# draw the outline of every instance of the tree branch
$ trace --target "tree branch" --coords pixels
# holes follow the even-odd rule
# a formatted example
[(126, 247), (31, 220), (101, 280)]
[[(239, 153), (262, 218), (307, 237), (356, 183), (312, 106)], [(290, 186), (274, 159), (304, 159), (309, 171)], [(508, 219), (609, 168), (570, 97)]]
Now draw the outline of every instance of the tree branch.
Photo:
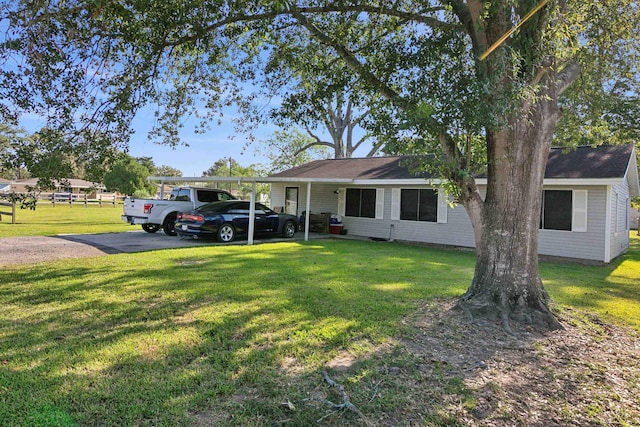
[(579, 77), (582, 70), (580, 65), (575, 61), (570, 61), (558, 74), (556, 79), (557, 91), (558, 95), (562, 94), (566, 89), (570, 87), (573, 82)]
[(294, 156), (295, 156), (314, 146), (326, 146), (331, 148), (335, 148), (335, 144), (330, 142), (324, 141), (322, 140), (316, 135), (307, 127), (304, 128), (309, 136), (315, 140), (315, 142), (309, 143), (294, 152)]
[(350, 68), (369, 84), (384, 97), (392, 102), (396, 105), (402, 108), (407, 108), (406, 102), (402, 96), (379, 79), (364, 66), (346, 47), (336, 40), (332, 39), (314, 25), (303, 15), (295, 12), (292, 16), (305, 28), (322, 43), (336, 50)]
[(263, 21), (275, 19), (280, 16), (296, 16), (304, 13), (309, 14), (325, 14), (339, 12), (364, 12), (374, 14), (390, 16), (424, 24), (434, 28), (462, 29), (457, 26), (425, 15), (427, 14), (440, 12), (444, 8), (429, 8), (420, 12), (406, 12), (391, 8), (364, 5), (348, 6), (333, 6), (313, 7), (300, 7), (290, 6), (288, 9), (278, 10), (252, 15), (247, 15), (229, 16), (213, 23), (200, 29), (194, 34), (182, 37), (173, 41), (168, 41), (163, 44), (165, 46), (174, 46), (192, 42), (200, 39), (203, 35), (231, 24)]

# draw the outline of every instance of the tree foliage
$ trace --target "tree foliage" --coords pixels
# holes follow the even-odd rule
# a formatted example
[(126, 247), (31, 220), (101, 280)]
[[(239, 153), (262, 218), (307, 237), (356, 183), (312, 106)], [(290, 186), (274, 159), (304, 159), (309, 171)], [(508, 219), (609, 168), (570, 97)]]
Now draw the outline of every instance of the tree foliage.
[[(268, 98), (277, 97), (281, 99), (279, 105), (268, 110), (265, 119), (276, 124), (285, 129), (296, 127), (304, 129), (310, 138), (306, 144), (296, 147), (301, 152), (312, 148), (325, 147), (332, 149), (334, 158), (350, 157), (366, 142), (372, 140), (371, 135), (364, 127), (377, 95), (372, 93), (360, 84), (360, 80), (350, 72), (344, 63), (336, 64), (337, 59), (331, 54), (330, 49), (314, 39), (310, 39), (304, 29), (297, 27), (290, 27), (280, 35), (271, 49), (261, 78), (257, 82), (264, 92), (263, 96)], [(376, 143), (362, 155), (371, 156), (378, 152), (380, 145)], [(322, 134), (328, 134), (329, 138), (325, 138)]]
[(157, 167), (156, 166), (154, 174), (158, 176), (176, 177), (180, 177), (184, 175), (183, 174), (179, 169), (166, 165), (162, 165)]
[[(218, 160), (208, 169), (202, 172), (202, 176), (226, 178), (235, 177), (259, 177), (265, 175), (265, 172), (260, 165), (241, 166), (234, 158), (222, 158)], [(244, 182), (242, 184), (232, 180), (222, 180), (213, 184), (215, 187), (225, 189), (240, 198), (248, 200), (252, 191), (252, 184)], [(269, 193), (269, 186), (265, 184), (256, 184), (256, 198), (267, 197)]]
[(291, 131), (276, 131), (272, 136), (262, 143), (262, 150), (270, 161), (270, 172), (274, 173), (304, 164), (314, 160), (325, 159), (331, 158), (331, 152), (328, 147), (321, 145), (314, 145), (314, 139), (308, 135), (295, 129)]
[(108, 191), (117, 191), (123, 194), (128, 195), (140, 194), (151, 195), (155, 194), (156, 190), (156, 185), (147, 181), (148, 176), (153, 175), (145, 163), (145, 159), (139, 160), (123, 154), (121, 158), (112, 165), (110, 170), (104, 174), (104, 184)]

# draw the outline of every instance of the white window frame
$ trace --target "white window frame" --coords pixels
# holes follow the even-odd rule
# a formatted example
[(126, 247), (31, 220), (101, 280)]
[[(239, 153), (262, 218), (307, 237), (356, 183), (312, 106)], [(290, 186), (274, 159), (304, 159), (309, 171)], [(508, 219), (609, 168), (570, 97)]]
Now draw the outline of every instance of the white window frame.
[[(437, 191), (437, 218), (435, 223), (443, 224), (448, 222), (448, 196), (444, 190), (435, 188), (416, 188), (419, 189), (431, 189)], [(401, 193), (402, 189), (415, 189), (413, 188), (392, 188), (391, 207), (391, 220), (400, 220), (401, 202)], [(402, 220), (401, 221), (414, 222), (429, 223), (426, 221), (422, 221)]]

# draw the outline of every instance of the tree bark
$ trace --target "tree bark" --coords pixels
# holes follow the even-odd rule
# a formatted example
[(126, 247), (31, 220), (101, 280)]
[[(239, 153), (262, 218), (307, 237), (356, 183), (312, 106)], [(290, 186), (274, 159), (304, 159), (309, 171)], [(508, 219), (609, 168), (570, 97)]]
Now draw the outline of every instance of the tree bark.
[(506, 330), (510, 332), (509, 319), (539, 326), (545, 329), (557, 329), (562, 327), (548, 308), (549, 297), (542, 284), (538, 269), (538, 239), (544, 174), (551, 145), (553, 132), (559, 116), (555, 99), (546, 99), (512, 116), (508, 126), (500, 130), (487, 132), (488, 163), (487, 190), (484, 202), (480, 205), (468, 197), (463, 202), (468, 211), (475, 232), (477, 257), (474, 277), (470, 287), (461, 299), (460, 304), (471, 315), (501, 320)]

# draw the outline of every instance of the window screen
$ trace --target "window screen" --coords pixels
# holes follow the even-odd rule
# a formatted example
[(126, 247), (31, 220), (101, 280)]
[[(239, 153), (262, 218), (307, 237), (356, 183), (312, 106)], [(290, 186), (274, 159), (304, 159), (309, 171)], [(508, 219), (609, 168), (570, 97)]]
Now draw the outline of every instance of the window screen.
[(438, 200), (437, 192), (432, 189), (401, 189), (400, 216), (400, 220), (408, 220), (430, 222), (437, 222)]
[(572, 231), (572, 190), (545, 190), (543, 193), (543, 199), (541, 221), (541, 228), (543, 229)]
[(376, 198), (376, 189), (346, 189), (345, 216), (360, 217), (375, 218)]

